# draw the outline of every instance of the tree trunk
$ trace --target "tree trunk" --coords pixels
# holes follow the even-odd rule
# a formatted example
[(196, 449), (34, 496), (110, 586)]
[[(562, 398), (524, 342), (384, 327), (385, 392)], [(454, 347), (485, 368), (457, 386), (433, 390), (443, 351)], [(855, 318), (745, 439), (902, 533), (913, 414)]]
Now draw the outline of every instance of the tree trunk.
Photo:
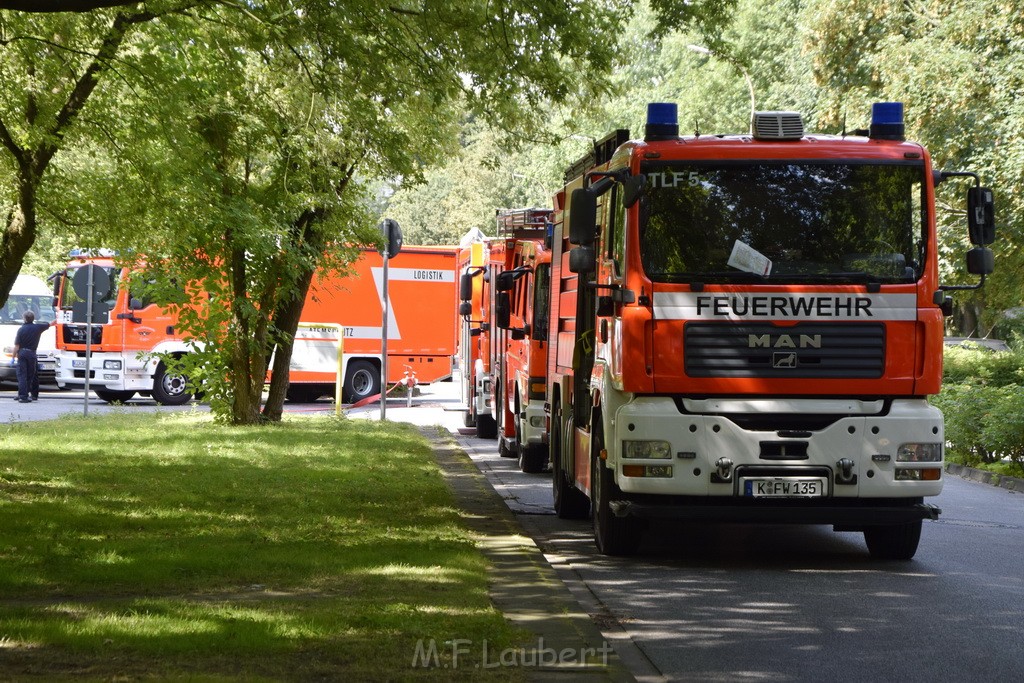
[(323, 237), (317, 229), (317, 224), (326, 217), (326, 212), (321, 209), (311, 209), (305, 211), (292, 227), (297, 242), (316, 256), (304, 262), (304, 267), (299, 270), (295, 280), (296, 292), (293, 298), (278, 303), (272, 315), (272, 325), (284, 339), (276, 345), (268, 398), (263, 410), (263, 417), (269, 421), (281, 421), (283, 414), (283, 405), (289, 384), (289, 372), (295, 337), (306, 298), (321, 255), (326, 247)]

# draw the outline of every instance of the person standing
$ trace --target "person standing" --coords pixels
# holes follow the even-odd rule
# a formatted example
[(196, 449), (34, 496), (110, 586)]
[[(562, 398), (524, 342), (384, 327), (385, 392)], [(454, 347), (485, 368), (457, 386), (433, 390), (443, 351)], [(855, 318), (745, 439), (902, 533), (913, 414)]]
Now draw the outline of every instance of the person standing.
[(41, 335), (49, 327), (56, 324), (56, 320), (50, 323), (35, 323), (35, 314), (31, 311), (26, 311), (23, 317), (24, 323), (18, 330), (15, 338), (14, 355), (17, 359), (18, 401), (26, 404), (39, 398), (39, 387), (37, 357), (37, 350)]

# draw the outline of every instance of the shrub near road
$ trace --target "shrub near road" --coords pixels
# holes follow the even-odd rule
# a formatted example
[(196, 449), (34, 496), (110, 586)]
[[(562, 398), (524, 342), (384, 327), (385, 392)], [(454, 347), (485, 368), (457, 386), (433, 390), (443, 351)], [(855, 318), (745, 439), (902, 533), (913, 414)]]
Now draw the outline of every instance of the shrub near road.
[(949, 447), (948, 460), (960, 464), (988, 469), (1005, 475), (1024, 476), (1024, 352), (1019, 351), (1019, 340), (1014, 350), (993, 352), (977, 346), (947, 347), (944, 354), (944, 383), (942, 392), (931, 400), (945, 414), (945, 434)]
[[(410, 667), (419, 639), (487, 641), (495, 650), (516, 645), (518, 634), (489, 603), (485, 563), (465, 531), (425, 439), (404, 425), (324, 418), (291, 420), (270, 429), (215, 426), (207, 416), (176, 414), (152, 417), (120, 415), (5, 426), (0, 434), (0, 678), (69, 676), (237, 679), (397, 679), (441, 674)], [(444, 676), (516, 676), (509, 670), (475, 669), (469, 652), (456, 670), (444, 670)]]

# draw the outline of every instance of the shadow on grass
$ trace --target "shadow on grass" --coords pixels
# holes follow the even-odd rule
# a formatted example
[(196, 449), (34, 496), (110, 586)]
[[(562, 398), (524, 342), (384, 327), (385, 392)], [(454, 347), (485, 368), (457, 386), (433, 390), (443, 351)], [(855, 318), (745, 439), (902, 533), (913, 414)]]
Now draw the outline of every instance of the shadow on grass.
[[(16, 675), (113, 674), (176, 676), (205, 671), (216, 676), (305, 678), (342, 672), (358, 678), (400, 678), (410, 675), (415, 648), (422, 639), (514, 642), (515, 633), (489, 604), (484, 563), (465, 531), (434, 463), (429, 445), (412, 429), (387, 423), (322, 419), (292, 421), (281, 427), (243, 429), (215, 426), (205, 417), (118, 416), (101, 420), (63, 420), (36, 428), (8, 429), (0, 449), (0, 596), (0, 672)], [(135, 663), (149, 657), (154, 664), (137, 672)]]

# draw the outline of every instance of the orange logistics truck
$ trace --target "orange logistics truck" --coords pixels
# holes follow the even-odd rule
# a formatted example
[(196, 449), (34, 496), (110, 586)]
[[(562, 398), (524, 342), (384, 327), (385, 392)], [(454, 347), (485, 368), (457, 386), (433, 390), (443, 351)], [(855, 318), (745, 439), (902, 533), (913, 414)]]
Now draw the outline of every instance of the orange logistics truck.
[[(674, 104), (649, 104), (645, 138), (631, 141), (627, 130), (611, 134), (566, 173), (566, 185), (555, 197), (547, 393), (555, 510), (563, 517), (591, 515), (596, 544), (604, 554), (634, 553), (645, 527), (667, 517), (691, 521), (831, 524), (837, 531), (862, 531), (873, 558), (910, 559), (917, 550), (923, 519), (937, 518), (939, 510), (923, 501), (942, 490), (943, 417), (926, 399), (940, 390), (944, 318), (952, 307), (946, 291), (979, 287), (994, 265), (989, 245), (995, 236), (992, 194), (972, 173), (937, 171), (923, 146), (905, 140), (902, 103), (875, 103), (870, 128), (843, 136), (805, 134), (799, 113), (757, 112), (749, 134), (679, 136)], [(975, 246), (967, 255), (968, 271), (982, 277), (978, 285), (944, 286), (939, 283), (934, 187), (946, 179), (964, 176), (975, 178), (967, 193), (968, 232)]]
[[(78, 299), (71, 284), (78, 269), (91, 263), (108, 272), (112, 287), (101, 303), (110, 310), (104, 322), (92, 326), (89, 388), (106, 401), (125, 401), (138, 394), (150, 395), (159, 403), (170, 405), (187, 402), (193, 394), (186, 377), (170, 374), (162, 358), (194, 352), (194, 344), (179, 333), (176, 315), (169, 309), (129, 292), (130, 272), (116, 263), (113, 256), (83, 255), (70, 261), (58, 285), (60, 316), (56, 381), (61, 386), (85, 386), (86, 324), (72, 322), (72, 309)], [(383, 292), (382, 257), (374, 250), (364, 250), (347, 276), (315, 279), (305, 302), (293, 350), (288, 397), (294, 401), (306, 401), (333, 394), (339, 367), (337, 353), (339, 331), (344, 335), (343, 398), (352, 402), (380, 392)], [(389, 261), (389, 383), (404, 380), (427, 383), (451, 377), (457, 324), (452, 303), (456, 298), (455, 247), (407, 247)]]

